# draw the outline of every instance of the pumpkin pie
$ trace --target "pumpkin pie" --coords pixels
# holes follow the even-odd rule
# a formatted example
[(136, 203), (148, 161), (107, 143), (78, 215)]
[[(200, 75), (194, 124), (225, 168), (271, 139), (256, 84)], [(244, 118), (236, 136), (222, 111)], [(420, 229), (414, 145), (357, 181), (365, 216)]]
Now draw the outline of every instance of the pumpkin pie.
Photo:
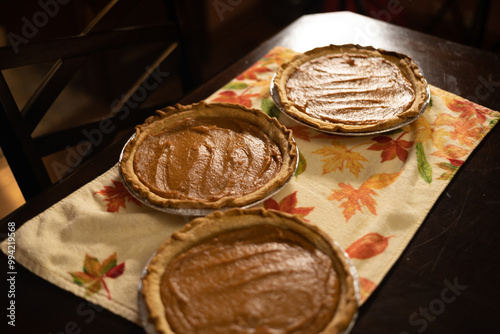
[(154, 326), (156, 332), (165, 334), (210, 333), (293, 333), (297, 334), (342, 333), (351, 326), (357, 313), (356, 281), (344, 252), (323, 232), (295, 215), (264, 209), (232, 209), (225, 212), (218, 211), (207, 216), (196, 219), (174, 234), (161, 246), (148, 265), (143, 278), (141, 294), (148, 324)]
[(419, 115), (428, 102), (427, 82), (412, 59), (404, 54), (350, 44), (348, 45), (333, 45), (317, 48), (298, 55), (290, 61), (281, 66), (276, 75), (274, 81), (280, 101), (285, 113), (299, 121), (322, 130), (333, 132), (366, 132), (383, 130), (393, 127)]
[(249, 205), (265, 197), (271, 192), (285, 183), (294, 172), (297, 161), (297, 149), (290, 130), (260, 110), (247, 108), (239, 105), (223, 103), (208, 103), (202, 102), (186, 106), (178, 105), (166, 108), (146, 120), (144, 124), (137, 126), (135, 136), (124, 149), (120, 163), (120, 169), (126, 183), (139, 198), (147, 199), (151, 203), (162, 207), (179, 208), (216, 209)]

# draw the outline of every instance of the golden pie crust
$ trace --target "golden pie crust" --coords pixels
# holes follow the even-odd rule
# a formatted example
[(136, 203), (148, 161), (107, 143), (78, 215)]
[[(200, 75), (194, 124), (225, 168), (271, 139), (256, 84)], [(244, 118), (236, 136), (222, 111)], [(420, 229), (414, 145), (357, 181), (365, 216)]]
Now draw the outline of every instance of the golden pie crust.
[(297, 162), (297, 149), (291, 131), (260, 110), (247, 108), (240, 105), (225, 103), (207, 103), (203, 101), (192, 105), (167, 107), (137, 126), (135, 136), (125, 147), (120, 164), (121, 173), (129, 186), (141, 197), (158, 206), (176, 208), (216, 209), (249, 205), (265, 197), (271, 192), (285, 183), (294, 173)]
[[(150, 262), (143, 278), (141, 295), (148, 315), (148, 323), (153, 325), (158, 333), (178, 334), (198, 332), (201, 325), (207, 332), (260, 333), (273, 333), (277, 330), (281, 333), (341, 333), (351, 326), (357, 314), (357, 301), (354, 278), (344, 252), (324, 232), (295, 215), (261, 208), (255, 209), (232, 209), (225, 212), (217, 211), (205, 217), (196, 219), (174, 234), (160, 247)], [(318, 293), (316, 281), (294, 276), (298, 273), (316, 273), (319, 269), (312, 263), (299, 257), (296, 264), (286, 267), (287, 262), (295, 260), (294, 256), (282, 261), (272, 258), (277, 249), (273, 248), (261, 253), (258, 244), (251, 244), (249, 249), (256, 249), (256, 256), (242, 252), (240, 256), (236, 255), (245, 243), (245, 232), (253, 228), (263, 232), (256, 233), (266, 240), (270, 238), (265, 231), (271, 228), (280, 231), (279, 236), (298, 235), (289, 238), (293, 249), (299, 248), (297, 239), (307, 240), (308, 252), (320, 255), (328, 259), (329, 269), (333, 268), (336, 277), (335, 288), (331, 294)], [(321, 328), (310, 329), (315, 325), (314, 321), (308, 323), (300, 317), (308, 311), (322, 314), (324, 308), (317, 308), (312, 301), (310, 307), (296, 301), (299, 297), (306, 303), (314, 299), (321, 301), (332, 300), (333, 309), (326, 319), (322, 318)], [(195, 261), (185, 257), (198, 248), (198, 259), (208, 258), (210, 263), (201, 262), (198, 268), (190, 268)], [(255, 294), (245, 289), (255, 279), (259, 283), (253, 286), (253, 291), (264, 296), (266, 301), (252, 302)], [(191, 330), (173, 329), (172, 323), (177, 323), (177, 319), (192, 326)], [(274, 318), (282, 319), (287, 328), (274, 328), (270, 324)], [(281, 265), (285, 265), (282, 276), (265, 270), (259, 271), (261, 267), (282, 269)], [(176, 277), (172, 273), (179, 259), (187, 261), (180, 265), (181, 273)], [(171, 303), (165, 296), (165, 290), (172, 291), (178, 303)], [(223, 244), (226, 233), (233, 233), (230, 237), (234, 242), (228, 246)], [(197, 292), (199, 285), (209, 286), (210, 291)], [(204, 245), (217, 245), (215, 254), (210, 253), (210, 248)], [(321, 275), (319, 281), (326, 285), (332, 283)], [(280, 298), (273, 298), (276, 289), (282, 294)], [(276, 278), (276, 283), (267, 284), (269, 277)], [(232, 290), (230, 297), (224, 296), (227, 289)], [(221, 273), (226, 276), (220, 279), (213, 278)], [(230, 305), (237, 298), (241, 299), (236, 305)], [(210, 329), (214, 323), (219, 330)], [(190, 307), (201, 303), (204, 307)], [(295, 316), (288, 315), (291, 308)], [(283, 306), (285, 315), (280, 314)], [(191, 272), (198, 280), (191, 278)], [(247, 303), (252, 307), (243, 308)], [(180, 281), (171, 278), (179, 277)], [(224, 258), (228, 253), (230, 258)]]
[(356, 45), (331, 45), (314, 49), (298, 55), (288, 62), (282, 65), (276, 74), (274, 81), (283, 110), (292, 117), (313, 127), (330, 132), (367, 132), (388, 129), (409, 119), (418, 116), (428, 101), (427, 90), (427, 83), (413, 59), (404, 54)]

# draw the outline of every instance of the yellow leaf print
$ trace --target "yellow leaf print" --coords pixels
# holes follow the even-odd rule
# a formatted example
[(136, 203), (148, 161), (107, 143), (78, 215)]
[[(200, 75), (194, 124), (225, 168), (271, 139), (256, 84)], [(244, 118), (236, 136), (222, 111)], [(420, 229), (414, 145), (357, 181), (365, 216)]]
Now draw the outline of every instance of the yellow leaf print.
[(264, 79), (255, 81), (250, 84), (255, 87), (260, 87), (260, 89), (258, 93), (260, 98), (270, 97), (270, 92), (269, 88), (271, 77), (269, 77), (268, 80)]
[(401, 170), (400, 172), (394, 173), (384, 173), (372, 175), (368, 180), (363, 183), (363, 186), (372, 189), (381, 189), (386, 187), (390, 185), (395, 182), (395, 181), (399, 176), (402, 172)]
[(343, 172), (344, 168), (348, 169), (352, 173), (357, 177), (358, 177), (360, 171), (363, 167), (361, 162), (368, 162), (368, 160), (361, 154), (357, 152), (353, 152), (352, 149), (348, 149), (346, 145), (333, 141), (331, 146), (324, 146), (312, 152), (313, 153), (321, 155), (328, 158), (321, 160), (324, 162), (323, 169), (323, 174), (337, 171)]
[(428, 144), (428, 143), (432, 142), (433, 133), (431, 125), (425, 117), (419, 117), (419, 118), (404, 128), (406, 131), (414, 133), (414, 142), (420, 142), (424, 144)]
[(449, 142), (448, 136), (449, 137), (450, 136), (450, 132), (445, 129), (441, 128), (438, 128), (433, 130), (432, 137), (432, 143), (437, 149), (442, 150)]

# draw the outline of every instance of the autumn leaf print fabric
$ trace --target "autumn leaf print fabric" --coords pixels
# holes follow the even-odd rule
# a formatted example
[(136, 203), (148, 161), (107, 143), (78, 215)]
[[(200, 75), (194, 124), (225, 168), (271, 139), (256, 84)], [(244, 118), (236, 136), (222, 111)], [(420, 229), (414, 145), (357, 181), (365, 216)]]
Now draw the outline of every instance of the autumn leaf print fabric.
[(84, 286), (86, 289), (86, 296), (98, 293), (103, 287), (106, 292), (109, 300), (111, 300), (111, 293), (105, 281), (105, 278), (109, 278), (113, 279), (122, 275), (125, 269), (125, 263), (123, 262), (117, 265), (117, 254), (113, 253), (101, 263), (97, 258), (86, 254), (83, 262), (82, 271), (72, 272), (69, 273), (77, 285)]
[[(372, 136), (350, 137), (322, 133), (288, 119), (275, 105), (270, 95), (270, 82), (278, 67), (297, 54), (293, 50), (277, 47), (210, 96), (206, 100), (235, 103), (262, 110), (292, 130), (299, 150), (298, 167), (290, 182), (276, 194), (259, 205), (268, 209), (282, 211), (297, 215), (319, 227), (341, 246), (350, 257), (358, 272), (362, 303), (370, 296), (399, 257), (435, 202), (474, 149), (499, 120), (500, 114), (432, 86), (430, 107), (416, 121), (398, 130)], [(181, 228), (192, 218), (165, 214), (143, 205), (127, 192), (116, 165), (108, 171), (20, 227), (16, 232), (16, 260), (34, 273), (60, 287), (135, 322), (140, 323), (137, 301), (137, 285), (144, 268), (151, 256), (170, 235)], [(5, 242), (0, 245), (5, 254), (7, 247)]]
[(366, 300), (398, 257), (424, 219), (430, 208), (471, 152), (498, 121), (498, 113), (431, 86), (431, 104), (415, 122), (393, 131), (376, 135), (349, 137), (320, 132), (292, 120), (278, 110), (272, 101), (269, 88), (273, 75), (281, 64), (294, 56), (295, 52), (282, 48), (275, 48), (262, 59), (210, 97), (209, 101), (229, 101), (260, 109), (272, 116), (292, 130), (299, 149), (299, 163), (293, 181), (276, 195), (263, 203), (264, 208), (282, 211), (298, 215), (323, 229), (344, 248), (351, 258), (359, 273), (362, 302)]

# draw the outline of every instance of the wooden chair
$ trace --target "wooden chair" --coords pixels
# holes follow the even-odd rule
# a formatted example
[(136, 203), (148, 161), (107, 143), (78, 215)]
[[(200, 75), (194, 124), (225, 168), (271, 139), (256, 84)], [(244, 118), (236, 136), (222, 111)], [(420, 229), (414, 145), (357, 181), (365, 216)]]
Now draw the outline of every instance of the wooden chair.
[[(106, 146), (113, 138), (119, 130), (142, 121), (147, 114), (151, 114), (156, 107), (142, 108), (146, 95), (156, 88), (147, 81), (151, 75), (161, 76), (162, 72), (156, 70), (169, 58), (176, 62), (175, 68), (180, 69), (181, 89), (186, 93), (200, 83), (200, 75), (196, 65), (195, 56), (189, 46), (189, 36), (198, 33), (192, 26), (180, 20), (178, 15), (185, 9), (180, 1), (165, 1), (167, 23), (159, 25), (116, 28), (118, 20), (135, 7), (137, 1), (129, 0), (111, 0), (95, 17), (79, 35), (35, 42), (19, 45), (17, 50), (13, 47), (0, 47), (0, 70), (10, 69), (32, 64), (55, 61), (52, 67), (24, 107), (20, 110), (4, 77), (0, 71), (0, 145), (26, 201), (53, 183), (41, 158), (53, 153), (89, 140), (89, 133), (99, 134), (99, 144), (89, 148), (92, 152), (81, 152), (81, 158), (87, 158)], [(144, 73), (135, 78), (129, 88), (110, 105), (110, 116), (99, 121), (77, 126), (38, 137), (32, 137), (33, 132), (56, 99), (91, 55), (113, 49), (139, 47), (148, 43), (160, 43), (165, 46), (152, 62), (143, 67)], [(111, 126), (115, 130), (108, 133)]]

